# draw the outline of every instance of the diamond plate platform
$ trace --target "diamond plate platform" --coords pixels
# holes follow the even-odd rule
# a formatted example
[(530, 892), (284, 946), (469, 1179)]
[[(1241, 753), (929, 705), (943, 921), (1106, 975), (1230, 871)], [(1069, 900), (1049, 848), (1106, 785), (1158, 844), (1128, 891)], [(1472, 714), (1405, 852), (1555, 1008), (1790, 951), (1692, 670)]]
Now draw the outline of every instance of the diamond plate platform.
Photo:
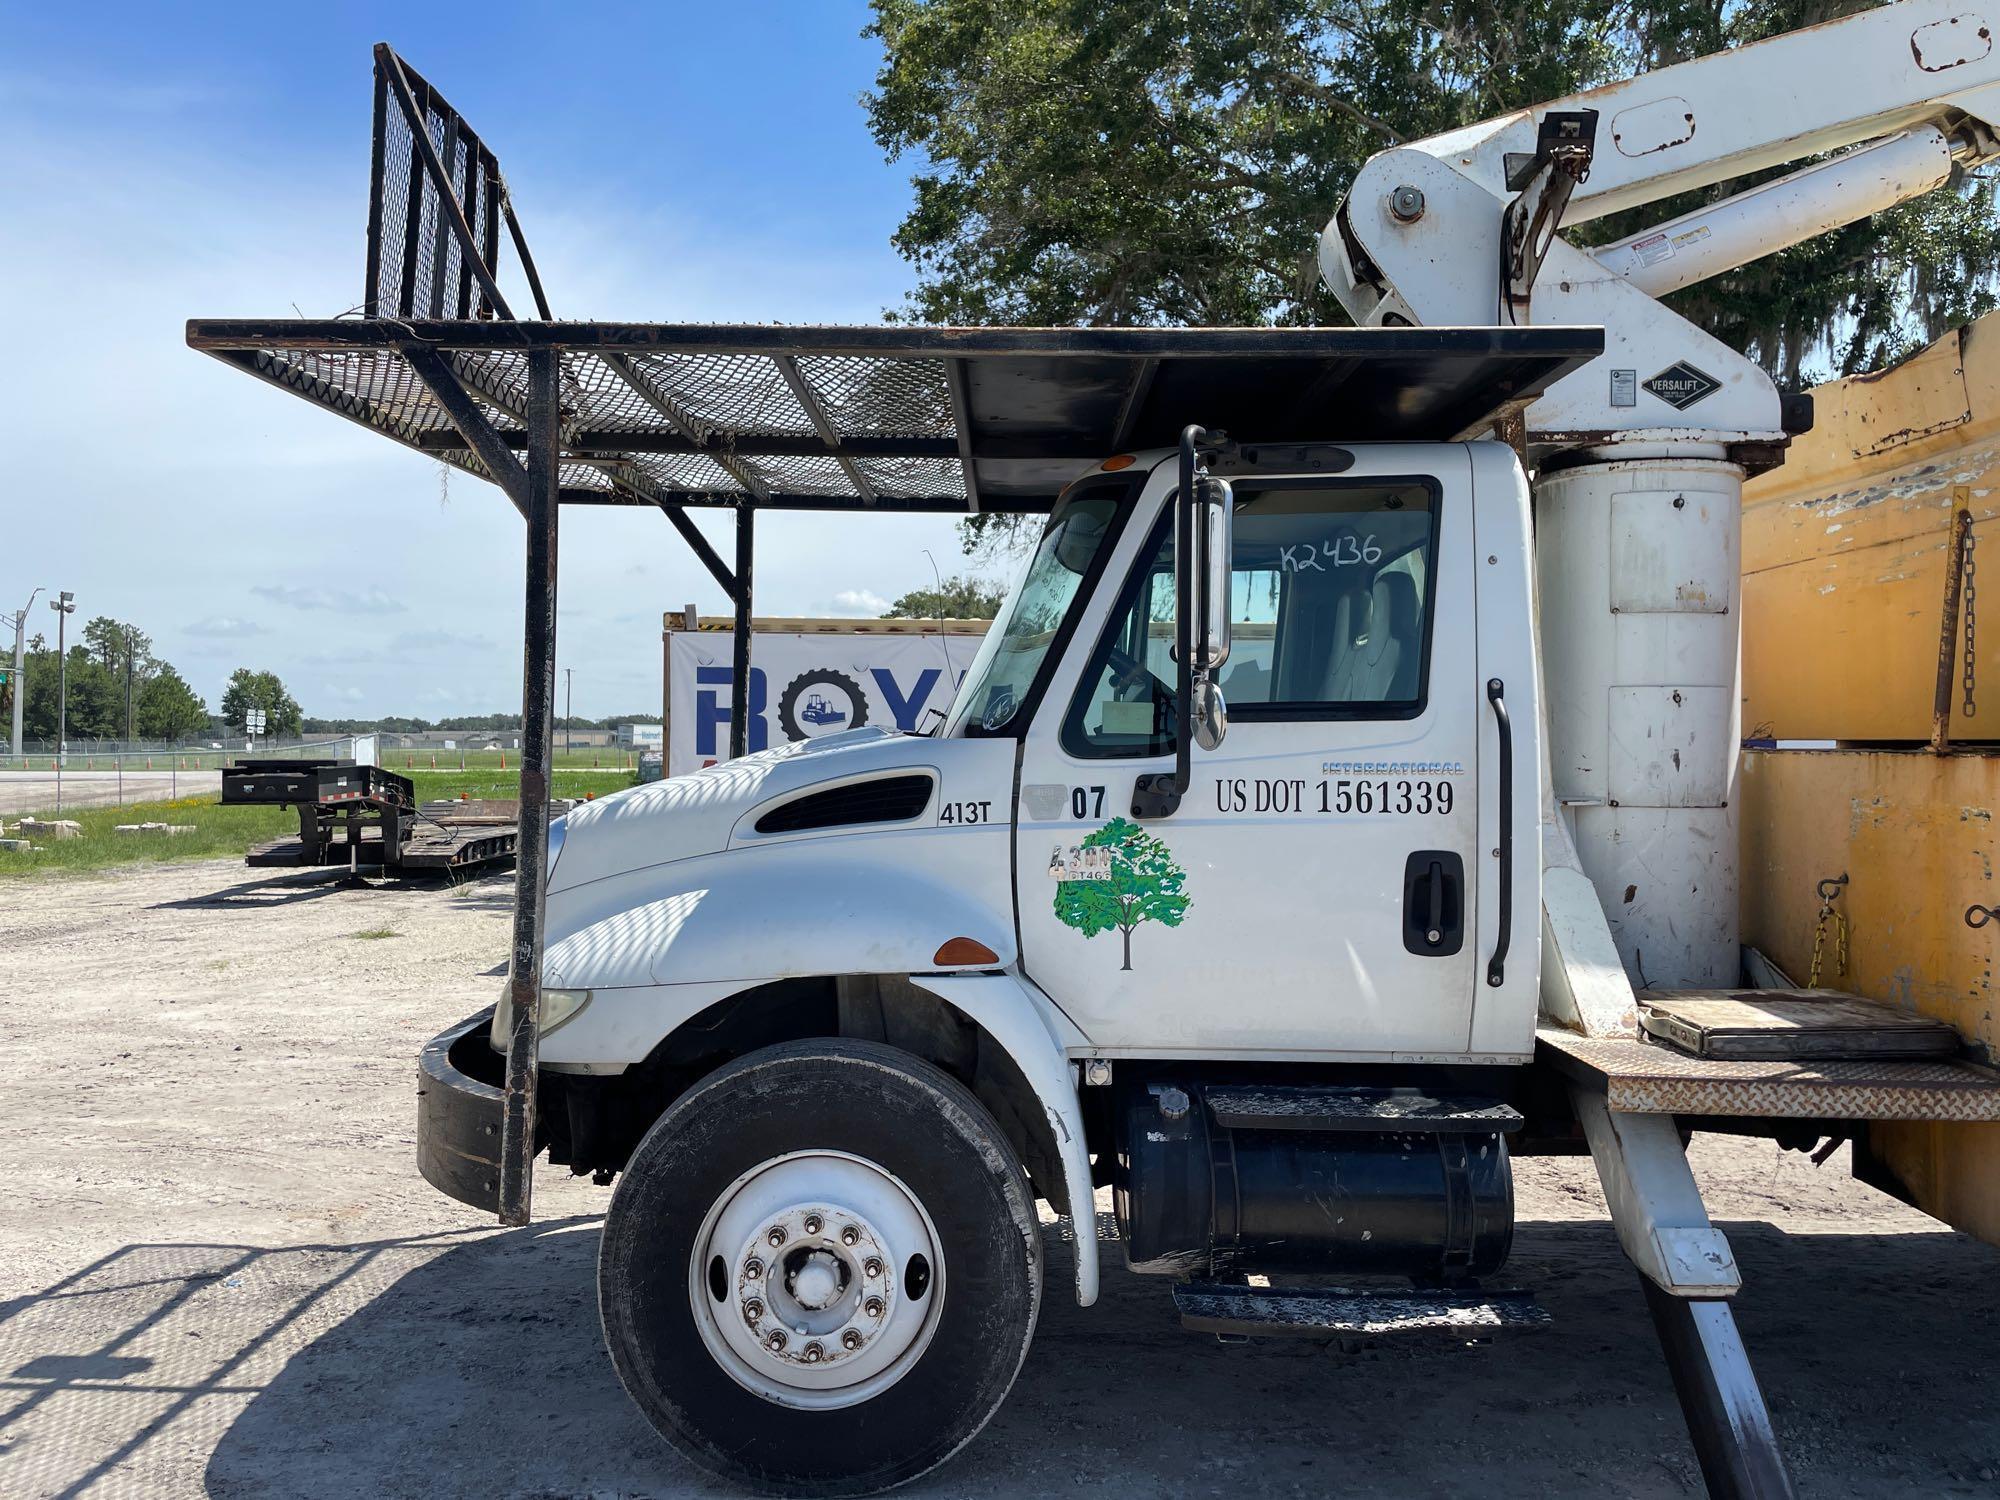
[(1817, 1119), (1982, 1122), (2000, 1121), (2000, 1072), (1961, 1061), (1852, 1060), (1780, 1061), (1722, 1061), (1693, 1057), (1666, 1046), (1631, 1039), (1589, 1038), (1546, 1026), (1537, 1032), (1539, 1058), (1576, 1082), (1604, 1093), (1609, 1110), (1622, 1113)]
[(1202, 1096), (1219, 1124), (1227, 1128), (1329, 1132), (1483, 1133), (1508, 1132), (1520, 1128), (1524, 1118), (1508, 1105), (1489, 1098), (1433, 1094), (1408, 1088), (1241, 1086), (1228, 1085), (1206, 1087)]

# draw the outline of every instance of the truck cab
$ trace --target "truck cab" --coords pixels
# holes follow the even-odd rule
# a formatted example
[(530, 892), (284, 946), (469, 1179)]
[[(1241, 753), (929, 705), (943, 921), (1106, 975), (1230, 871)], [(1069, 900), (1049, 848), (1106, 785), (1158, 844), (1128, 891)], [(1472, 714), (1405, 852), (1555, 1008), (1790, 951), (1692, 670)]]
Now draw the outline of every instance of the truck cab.
[[(1112, 455), (1062, 488), (944, 721), (930, 735), (841, 730), (600, 799), (557, 820), (549, 844), (537, 1138), (555, 1162), (615, 1180), (600, 1282), (614, 1362), (649, 1416), (699, 1462), (757, 1481), (868, 1487), (922, 1471), (985, 1421), (1025, 1351), (1042, 1269), (1033, 1198), (1085, 1226), (1111, 1186), (1128, 1264), (1211, 1298), (1262, 1272), (1383, 1276), (1464, 1297), (1504, 1261), (1511, 1232), (1510, 1103), (1533, 1053), (1539, 944), (1540, 858), (1512, 840), (1539, 825), (1541, 760), (1526, 480), (1514, 451), (1498, 442), (1244, 445), (1192, 429), (1180, 448)], [(492, 1204), (491, 1165), (462, 1142), (476, 1097), (490, 1115), (514, 1022), (504, 1001), (427, 1053), (422, 1164), (434, 1184), (470, 1202)], [(838, 1459), (788, 1433), (783, 1413), (841, 1411), (880, 1400), (910, 1413)], [(1075, 1234), (1074, 1295), (1095, 1300), (1099, 1244)], [(722, 1436), (752, 1417), (774, 1439), (746, 1460)], [(987, 1333), (945, 1348), (961, 1315)]]

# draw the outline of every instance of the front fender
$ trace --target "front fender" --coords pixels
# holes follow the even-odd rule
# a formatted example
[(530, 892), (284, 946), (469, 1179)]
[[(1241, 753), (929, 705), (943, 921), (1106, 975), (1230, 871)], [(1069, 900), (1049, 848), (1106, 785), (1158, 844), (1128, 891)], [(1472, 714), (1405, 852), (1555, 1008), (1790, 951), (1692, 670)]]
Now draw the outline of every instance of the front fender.
[(1095, 1304), (1099, 1289), (1099, 1262), (1094, 1194), (1079, 1102), (1063, 1039), (1066, 1032), (1080, 1045), (1085, 1040), (1048, 1000), (1017, 975), (984, 973), (969, 975), (912, 975), (910, 983), (935, 995), (979, 1025), (1003, 1047), (1035, 1091), (1062, 1161), (1066, 1202), (1075, 1250), (1075, 1296), (1080, 1307)]
[[(916, 973), (909, 980), (977, 1024), (1008, 1054), (1036, 1096), (1061, 1163), (1063, 1207), (1071, 1219), (1075, 1249), (1075, 1292), (1079, 1305), (1093, 1305), (1099, 1290), (1099, 1257), (1091, 1170), (1080, 1107), (1065, 1047), (1087, 1042), (1034, 987), (1012, 973)], [(749, 986), (733, 983), (646, 986), (597, 992), (583, 1013), (542, 1040), (543, 1065), (564, 1071), (615, 1073), (647, 1056), (665, 1036), (699, 1013)]]
[[(955, 936), (973, 938), (996, 955), (987, 967), (1010, 965), (1016, 956), (1003, 831), (924, 829), (730, 850), (603, 880), (551, 902), (543, 971), (548, 988), (603, 988), (766, 981), (792, 977), (925, 971), (937, 968), (937, 949)], [(942, 878), (947, 857), (955, 879)]]

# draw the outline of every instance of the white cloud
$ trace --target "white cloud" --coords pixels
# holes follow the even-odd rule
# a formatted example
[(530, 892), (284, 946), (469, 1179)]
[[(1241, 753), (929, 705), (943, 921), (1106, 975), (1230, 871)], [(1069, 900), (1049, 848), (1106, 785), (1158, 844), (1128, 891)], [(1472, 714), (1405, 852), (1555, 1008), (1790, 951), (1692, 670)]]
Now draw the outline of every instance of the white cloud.
[(322, 586), (255, 585), (251, 589), (252, 593), (273, 602), (308, 611), (323, 611), (351, 615), (378, 615), (404, 612), (407, 607), (375, 586), (359, 592), (332, 589)]
[(464, 634), (438, 629), (399, 633), (389, 641), (391, 651), (401, 652), (443, 650), (485, 651), (491, 649), (494, 643), (490, 638), (480, 635)]
[(268, 628), (256, 621), (230, 616), (212, 616), (182, 627), (184, 633), (200, 637), (222, 639), (242, 639), (270, 634)]
[(841, 618), (876, 618), (884, 614), (890, 607), (890, 601), (867, 589), (853, 589), (839, 592), (818, 608), (827, 616)]

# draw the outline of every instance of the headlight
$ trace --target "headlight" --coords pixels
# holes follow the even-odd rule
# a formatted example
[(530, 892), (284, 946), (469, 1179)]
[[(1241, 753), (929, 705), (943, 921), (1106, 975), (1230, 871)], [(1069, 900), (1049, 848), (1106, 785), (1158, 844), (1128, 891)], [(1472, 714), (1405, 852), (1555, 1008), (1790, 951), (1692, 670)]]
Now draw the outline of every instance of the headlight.
[[(588, 989), (556, 989), (544, 988), (541, 993), (541, 1016), (540, 1035), (546, 1036), (571, 1020), (587, 1006), (593, 992)], [(490, 1042), (495, 1051), (504, 1054), (510, 1050), (512, 1029), (511, 996), (504, 988), (496, 1007), (490, 1035)]]
[(544, 989), (541, 993), (541, 1034), (547, 1035), (575, 1017), (589, 1002), (592, 992), (588, 989)]

